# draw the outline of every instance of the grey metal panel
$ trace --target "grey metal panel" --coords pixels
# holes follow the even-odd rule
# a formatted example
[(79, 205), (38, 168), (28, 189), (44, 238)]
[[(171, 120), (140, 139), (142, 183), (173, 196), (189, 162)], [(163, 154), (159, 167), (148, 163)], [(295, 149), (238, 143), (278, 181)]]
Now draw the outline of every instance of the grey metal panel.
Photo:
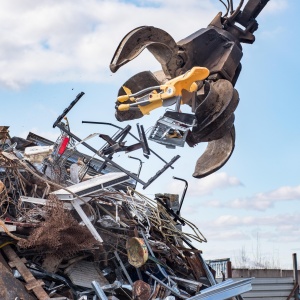
[(293, 286), (292, 284), (288, 284), (268, 285), (257, 285), (255, 283), (252, 290), (255, 291), (266, 291), (272, 288), (272, 290), (285, 291), (292, 291), (290, 290), (294, 287)]
[[(287, 298), (287, 296), (283, 297), (267, 297), (269, 296), (265, 297), (258, 297), (256, 296), (252, 298), (246, 297), (245, 298), (245, 294), (243, 294), (243, 299), (245, 300), (249, 299), (250, 300), (261, 300), (259, 299), (264, 300), (286, 300)], [(294, 300), (293, 296), (291, 299), (292, 300)]]
[[(267, 300), (286, 300), (293, 288), (293, 278), (289, 277), (285, 278), (280, 278), (253, 278), (252, 283), (252, 290), (243, 294), (244, 300), (255, 300), (253, 299), (260, 300), (258, 299)], [(295, 298), (290, 298), (293, 299)]]
[(192, 300), (217, 300), (215, 299), (221, 300), (228, 299), (232, 297), (237, 296), (251, 290), (251, 278), (246, 278), (248, 279), (241, 279), (237, 281), (237, 280), (228, 279), (225, 281), (212, 286), (206, 289), (205, 289), (198, 294), (190, 298), (187, 299)]
[(279, 277), (275, 277), (271, 278), (253, 278), (252, 282), (256, 284), (287, 284), (285, 283), (293, 284), (293, 278), (291, 277), (283, 277), (285, 278)]
[(290, 291), (274, 291), (268, 290), (270, 291), (262, 291), (256, 292), (252, 291), (244, 294), (243, 296), (246, 300), (249, 297), (258, 299), (264, 297), (273, 297), (275, 300), (277, 296), (278, 297), (285, 297), (287, 298), (290, 293), (291, 289)]

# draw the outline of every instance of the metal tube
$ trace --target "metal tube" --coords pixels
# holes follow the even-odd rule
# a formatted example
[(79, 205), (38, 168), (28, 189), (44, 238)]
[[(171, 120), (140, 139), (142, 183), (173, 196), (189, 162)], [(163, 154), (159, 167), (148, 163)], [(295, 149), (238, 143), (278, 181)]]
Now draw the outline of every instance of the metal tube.
[(108, 300), (107, 296), (106, 295), (102, 289), (100, 285), (97, 281), (92, 281), (91, 284), (97, 296), (102, 300)]
[[(137, 174), (137, 178), (138, 177), (140, 176), (141, 168), (142, 170), (142, 165), (143, 163), (141, 159), (131, 156), (128, 156), (129, 158), (134, 159), (139, 161), (139, 166)], [(134, 187), (135, 190), (137, 185), (137, 180)]]
[(80, 99), (80, 98), (86, 93), (82, 92), (80, 93), (76, 96), (75, 101), (74, 99), (71, 103), (63, 112), (57, 119), (53, 125), (53, 128), (55, 128), (61, 121), (66, 115)]
[(127, 271), (120, 257), (117, 252), (118, 251), (114, 251), (114, 254), (123, 271), (130, 285), (133, 286), (133, 284), (132, 280)]

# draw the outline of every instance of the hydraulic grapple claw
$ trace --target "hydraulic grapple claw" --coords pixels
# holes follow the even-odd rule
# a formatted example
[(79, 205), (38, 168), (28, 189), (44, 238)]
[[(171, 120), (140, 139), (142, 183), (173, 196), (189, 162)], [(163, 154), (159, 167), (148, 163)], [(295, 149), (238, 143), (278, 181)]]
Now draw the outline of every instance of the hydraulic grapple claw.
[[(234, 87), (242, 69), (241, 61), (243, 54), (242, 43), (252, 44), (255, 40), (254, 32), (258, 29), (257, 17), (269, 0), (251, 0), (245, 1), (241, 0), (237, 7), (233, 7), (233, 2), (229, 0), (227, 14), (218, 13), (208, 26), (199, 30), (176, 43), (168, 33), (158, 28), (150, 26), (138, 27), (127, 34), (120, 43), (114, 55), (110, 65), (112, 72), (116, 71), (123, 65), (135, 58), (146, 48), (151, 52), (161, 65), (162, 69), (161, 73), (163, 80), (158, 80), (161, 84), (186, 73), (194, 67), (203, 67), (209, 70), (209, 76), (203, 82), (197, 82), (197, 91), (184, 91), (176, 101), (175, 111), (180, 113), (180, 104), (187, 104), (191, 106), (193, 115), (196, 119), (196, 125), (181, 132), (185, 134), (185, 142), (192, 147), (201, 142), (208, 142), (208, 146), (202, 156), (198, 159), (193, 177), (200, 178), (209, 175), (224, 165), (231, 155), (234, 148), (235, 139), (234, 120), (234, 112), (239, 102), (239, 96)], [(141, 117), (145, 114), (133, 109), (129, 111), (116, 112), (117, 120), (129, 120)], [(146, 78), (144, 83), (138, 85), (142, 89), (155, 85), (155, 80), (151, 82)], [(171, 134), (173, 128), (167, 127), (171, 146), (175, 144), (171, 139), (177, 135)], [(128, 83), (134, 83), (136, 78), (132, 77)], [(138, 75), (140, 81), (147, 77)], [(167, 121), (162, 118), (162, 122)]]

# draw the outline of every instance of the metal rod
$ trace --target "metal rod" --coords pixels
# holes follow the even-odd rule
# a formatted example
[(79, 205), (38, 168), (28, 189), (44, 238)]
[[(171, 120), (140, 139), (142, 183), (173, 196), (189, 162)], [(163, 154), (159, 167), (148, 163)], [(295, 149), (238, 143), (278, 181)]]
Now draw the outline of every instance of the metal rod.
[(91, 283), (92, 287), (94, 290), (97, 296), (102, 300), (108, 300), (107, 296), (106, 295), (102, 289), (100, 285), (97, 281), (92, 281)]
[[(128, 156), (129, 158), (134, 159), (139, 161), (139, 166), (137, 174), (137, 178), (138, 176), (139, 178), (140, 174), (142, 167), (143, 161), (140, 159), (132, 156)], [(136, 181), (134, 188), (135, 189), (136, 189), (137, 183)]]
[(167, 289), (171, 291), (171, 293), (172, 293), (178, 297), (184, 299), (188, 299), (188, 297), (183, 295), (182, 295), (176, 291), (174, 290), (169, 286), (147, 271), (145, 271), (146, 276), (147, 275), (159, 283)]
[(63, 112), (57, 119), (53, 125), (53, 128), (55, 128), (61, 121), (66, 115), (80, 99), (80, 98), (86, 93), (82, 92), (80, 93), (76, 96), (75, 101), (74, 99), (71, 103)]
[(144, 125), (141, 125), (137, 124), (137, 129), (139, 136), (139, 138), (142, 144), (143, 152), (143, 153), (146, 158), (149, 154), (150, 156), (150, 151), (147, 140), (143, 126)]
[[(114, 124), (106, 122), (102, 122), (88, 121), (82, 121), (82, 123), (90, 124), (107, 125), (120, 129), (124, 129), (123, 128)], [(165, 163), (167, 163), (167, 161), (165, 160), (154, 151), (149, 148), (150, 152), (152, 153), (158, 158)], [(136, 136), (129, 132), (129, 135), (133, 137), (135, 140), (140, 141)], [(174, 169), (174, 167), (170, 166), (171, 169)]]
[(120, 257), (117, 252), (118, 251), (114, 251), (114, 254), (123, 271), (130, 285), (133, 286), (133, 283), (123, 263)]
[(181, 199), (178, 211), (177, 212), (178, 216), (180, 213), (181, 209), (186, 193), (188, 186), (188, 182), (184, 179), (173, 176), (173, 179), (179, 180), (185, 182), (185, 186)]
[(92, 147), (88, 144), (84, 142), (82, 142), (82, 140), (61, 125), (59, 124), (56, 125), (56, 126), (74, 139), (78, 141), (83, 143), (81, 144), (93, 152), (100, 157), (105, 160), (106, 164), (108, 162), (113, 166), (125, 173), (143, 185), (147, 184), (130, 172), (114, 162), (110, 159), (105, 156), (106, 155), (101, 155), (96, 149)]

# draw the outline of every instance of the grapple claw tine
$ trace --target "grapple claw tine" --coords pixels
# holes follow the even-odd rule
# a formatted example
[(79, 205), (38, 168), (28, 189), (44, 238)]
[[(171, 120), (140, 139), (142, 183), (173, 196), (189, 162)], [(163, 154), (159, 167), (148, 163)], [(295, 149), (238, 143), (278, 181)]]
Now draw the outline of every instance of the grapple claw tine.
[(231, 155), (234, 149), (235, 145), (235, 129), (233, 125), (230, 131), (220, 139), (209, 142), (205, 151), (199, 158), (196, 163), (195, 170), (192, 177), (198, 178), (202, 178), (207, 176), (211, 174), (219, 169), (227, 162)]
[(201, 142), (208, 142), (222, 138), (226, 133), (230, 131), (234, 123), (235, 117), (234, 113), (232, 113), (226, 121), (208, 135), (202, 138), (201, 137)]
[(177, 45), (173, 38), (169, 34), (163, 30), (152, 26), (143, 26), (134, 29), (127, 34), (122, 40), (116, 50), (110, 64), (110, 71), (115, 72), (123, 65), (134, 59), (136, 57), (146, 48), (150, 51), (159, 62), (162, 66), (162, 68), (168, 77), (173, 77), (176, 75), (174, 73), (180, 63), (182, 63), (182, 58), (177, 55), (178, 49)]

